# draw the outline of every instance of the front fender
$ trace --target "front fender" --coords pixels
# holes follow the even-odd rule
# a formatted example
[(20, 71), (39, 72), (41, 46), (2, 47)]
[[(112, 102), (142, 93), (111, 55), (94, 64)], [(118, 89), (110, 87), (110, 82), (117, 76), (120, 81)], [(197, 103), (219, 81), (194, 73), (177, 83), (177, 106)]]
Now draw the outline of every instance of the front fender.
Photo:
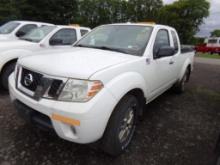
[(118, 101), (125, 95), (130, 91), (134, 89), (141, 89), (144, 94), (144, 95), (147, 99), (147, 94), (148, 94), (146, 81), (144, 79), (141, 75), (135, 72), (126, 72), (128, 73), (124, 73), (116, 77), (106, 84), (105, 86), (112, 94)]
[(1, 72), (6, 63), (7, 63), (11, 61), (30, 54), (33, 52), (27, 50), (23, 50), (17, 49), (19, 50), (10, 50), (2, 52), (1, 51), (0, 58), (0, 72)]

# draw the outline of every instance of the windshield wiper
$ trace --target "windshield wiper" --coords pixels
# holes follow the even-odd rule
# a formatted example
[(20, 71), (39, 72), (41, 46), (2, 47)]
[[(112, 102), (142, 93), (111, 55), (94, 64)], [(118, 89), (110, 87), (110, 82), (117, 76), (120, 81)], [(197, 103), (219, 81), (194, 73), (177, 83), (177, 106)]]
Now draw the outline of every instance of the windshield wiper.
[(105, 50), (116, 51), (117, 52), (124, 53), (128, 54), (128, 52), (119, 48), (115, 48), (104, 46), (98, 46), (94, 48)]
[(94, 48), (94, 47), (89, 45), (77, 44), (78, 45), (74, 45), (74, 47), (83, 47), (90, 48)]
[(79, 44), (74, 46), (79, 47), (84, 47), (89, 48), (100, 49), (105, 50), (116, 51), (117, 52), (129, 54), (127, 51), (117, 48), (115, 48), (104, 46), (97, 46), (87, 45)]

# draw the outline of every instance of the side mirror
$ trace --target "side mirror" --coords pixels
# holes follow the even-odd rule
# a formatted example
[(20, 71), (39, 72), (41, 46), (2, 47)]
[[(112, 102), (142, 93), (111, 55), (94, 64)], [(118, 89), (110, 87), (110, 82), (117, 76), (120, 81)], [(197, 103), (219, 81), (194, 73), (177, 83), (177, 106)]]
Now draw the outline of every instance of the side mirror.
[(53, 46), (58, 45), (62, 45), (63, 43), (62, 39), (51, 39), (49, 42), (49, 44)]
[(160, 47), (156, 55), (157, 58), (165, 57), (174, 55), (175, 53), (175, 48), (168, 46), (162, 46), (164, 47)]
[(25, 34), (26, 33), (22, 31), (18, 31), (16, 34), (17, 37), (23, 37)]

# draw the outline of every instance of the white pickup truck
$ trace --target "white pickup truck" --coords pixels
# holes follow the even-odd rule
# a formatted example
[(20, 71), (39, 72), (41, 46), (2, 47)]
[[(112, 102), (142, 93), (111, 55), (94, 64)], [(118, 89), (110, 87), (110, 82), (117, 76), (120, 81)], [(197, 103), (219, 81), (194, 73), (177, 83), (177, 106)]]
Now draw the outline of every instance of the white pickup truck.
[(72, 44), (82, 37), (85, 34), (90, 31), (92, 31), (88, 28), (83, 27), (63, 26), (56, 26), (52, 25), (50, 26), (45, 26), (37, 28), (33, 30), (29, 33), (22, 37), (18, 40), (14, 41), (7, 41), (1, 42), (0, 47), (0, 83), (3, 87), (4, 89), (8, 89), (8, 79), (9, 75), (13, 72), (17, 59), (24, 56), (31, 55), (36, 52), (48, 50), (53, 49), (59, 49), (64, 47), (71, 48), (72, 48)]
[(89, 143), (98, 142), (104, 151), (112, 155), (118, 155), (129, 145), (134, 133), (138, 119), (142, 115), (144, 105), (147, 104), (167, 90), (172, 87), (179, 93), (184, 92), (184, 85), (189, 79), (193, 66), (194, 51), (187, 49), (182, 50), (176, 30), (170, 27), (161, 25), (141, 24), (129, 24), (115, 24), (105, 25), (98, 27), (74, 44), (75, 48), (71, 50), (55, 53), (25, 57), (18, 60), (15, 72), (9, 77), (10, 95), (12, 100), (20, 116), (30, 122), (44, 128), (49, 128), (54, 129), (58, 136), (69, 141), (80, 143)]
[(52, 25), (53, 24), (39, 22), (29, 21), (11, 21), (1, 26), (0, 27), (0, 41), (11, 40), (16, 40), (23, 36), (32, 30), (38, 27), (50, 25)]

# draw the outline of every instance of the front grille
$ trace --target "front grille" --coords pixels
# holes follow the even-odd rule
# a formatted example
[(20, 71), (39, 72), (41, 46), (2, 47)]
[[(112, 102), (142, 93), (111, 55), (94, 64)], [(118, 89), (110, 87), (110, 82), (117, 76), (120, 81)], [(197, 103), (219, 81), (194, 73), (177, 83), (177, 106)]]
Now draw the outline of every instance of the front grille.
[(60, 90), (63, 85), (63, 80), (51, 78), (46, 75), (41, 74), (30, 70), (25, 68), (22, 68), (20, 75), (20, 78), (17, 79), (20, 80), (16, 83), (18, 83), (17, 88), (22, 92), (27, 95), (31, 96), (33, 99), (38, 100), (44, 96), (45, 95), (52, 99), (54, 98), (55, 99), (58, 97)]
[(19, 83), (23, 84), (21, 85), (33, 92), (36, 90), (38, 85), (40, 85), (41, 81), (41, 79), (43, 76), (43, 75), (23, 68), (22, 71), (21, 78), (21, 82)]

